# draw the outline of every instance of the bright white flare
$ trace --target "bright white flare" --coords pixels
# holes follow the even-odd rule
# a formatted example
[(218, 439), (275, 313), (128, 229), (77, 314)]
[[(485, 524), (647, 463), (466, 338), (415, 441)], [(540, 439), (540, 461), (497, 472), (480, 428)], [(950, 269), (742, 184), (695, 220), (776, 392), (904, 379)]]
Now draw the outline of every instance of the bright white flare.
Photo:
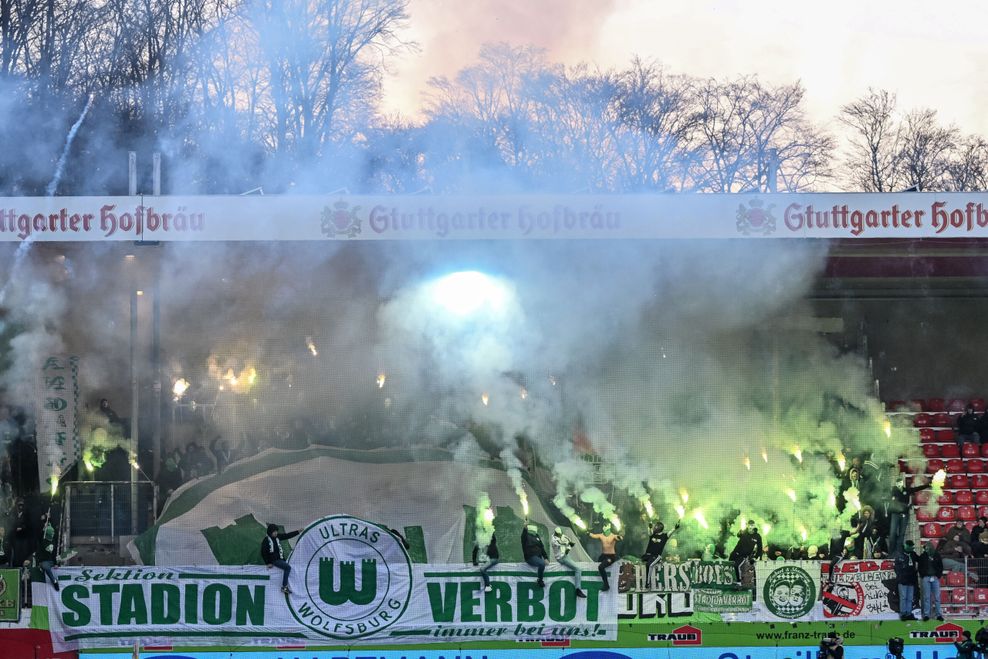
[(497, 279), (477, 271), (462, 271), (449, 274), (435, 281), (431, 287), (432, 297), (443, 309), (456, 316), (467, 316), (482, 311), (500, 312), (505, 308), (510, 296), (508, 288)]

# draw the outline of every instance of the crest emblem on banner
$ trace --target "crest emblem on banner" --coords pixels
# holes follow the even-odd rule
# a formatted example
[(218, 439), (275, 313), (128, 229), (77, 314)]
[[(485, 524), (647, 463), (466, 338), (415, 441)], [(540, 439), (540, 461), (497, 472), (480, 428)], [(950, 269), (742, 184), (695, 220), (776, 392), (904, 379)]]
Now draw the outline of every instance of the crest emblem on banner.
[(753, 199), (744, 204), (739, 205), (737, 213), (737, 231), (744, 235), (771, 235), (776, 230), (776, 221), (771, 212), (775, 204), (765, 205), (762, 199)]
[(333, 205), (324, 207), (321, 217), (321, 230), (324, 235), (331, 238), (342, 236), (353, 238), (360, 234), (362, 229), (361, 221), (356, 213), (360, 210), (360, 206), (350, 207), (346, 201), (340, 200)]
[(292, 582), (294, 592), (286, 597), (289, 608), (298, 622), (321, 635), (337, 639), (354, 639), (378, 633), (396, 622), (406, 610), (412, 594), (412, 571), (410, 559), (402, 543), (385, 528), (357, 518), (346, 516), (332, 516), (313, 523), (301, 534), (290, 559), (293, 579), (296, 573), (302, 575), (302, 587)]
[(784, 566), (773, 571), (766, 580), (763, 589), (764, 604), (772, 614), (780, 618), (793, 619), (800, 618), (810, 613), (817, 599), (816, 589), (813, 578), (802, 568), (794, 566)]

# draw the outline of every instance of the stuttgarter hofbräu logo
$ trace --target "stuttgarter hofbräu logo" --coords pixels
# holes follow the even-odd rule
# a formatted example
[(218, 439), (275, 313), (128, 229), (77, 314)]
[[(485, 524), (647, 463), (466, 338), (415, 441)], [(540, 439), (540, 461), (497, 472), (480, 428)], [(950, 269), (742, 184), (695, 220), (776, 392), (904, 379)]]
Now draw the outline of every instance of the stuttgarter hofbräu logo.
[(767, 609), (774, 615), (780, 618), (795, 619), (807, 615), (812, 609), (817, 599), (817, 594), (813, 578), (802, 568), (794, 566), (784, 566), (773, 571), (766, 579), (763, 590), (763, 600)]
[(776, 230), (776, 221), (771, 212), (774, 203), (766, 207), (762, 199), (753, 199), (744, 204), (739, 205), (737, 213), (737, 231), (744, 235), (771, 235)]
[(324, 235), (331, 238), (342, 236), (353, 238), (360, 234), (362, 229), (362, 224), (357, 214), (361, 207), (357, 206), (351, 208), (346, 201), (340, 200), (335, 203), (332, 208), (328, 206), (324, 207), (321, 217), (321, 230)]
[(293, 586), (296, 574), (302, 575), (303, 585), (286, 598), (290, 611), (298, 622), (320, 635), (341, 640), (355, 639), (378, 633), (396, 623), (407, 609), (412, 594), (412, 570), (410, 558), (400, 541), (383, 527), (357, 518), (342, 515), (324, 518), (308, 526), (299, 537), (290, 559)]

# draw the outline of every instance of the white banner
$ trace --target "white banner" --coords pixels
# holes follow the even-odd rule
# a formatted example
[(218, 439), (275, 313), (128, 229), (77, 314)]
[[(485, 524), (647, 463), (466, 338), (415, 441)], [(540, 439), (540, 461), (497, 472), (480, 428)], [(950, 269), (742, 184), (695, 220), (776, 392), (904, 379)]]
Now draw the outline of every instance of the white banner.
[(58, 197), (0, 198), (0, 241), (280, 241), (561, 239), (892, 238), (967, 238), (988, 236), (988, 193), (801, 194), (745, 194), (438, 196), (336, 196)]
[(525, 565), (500, 564), (490, 571), (492, 591), (485, 594), (477, 567), (458, 565), (412, 565), (401, 543), (383, 527), (349, 516), (330, 516), (305, 528), (289, 561), (291, 594), (281, 594), (281, 569), (260, 567), (92, 567), (59, 569), (60, 593), (48, 587), (50, 628), (56, 648), (131, 646), (136, 640), (145, 645), (195, 645), (201, 642), (244, 645), (269, 644), (358, 645), (364, 643), (410, 643), (576, 639), (610, 641), (617, 639), (617, 588), (603, 593), (601, 580), (591, 564), (582, 566), (584, 598), (577, 598), (571, 571), (551, 565), (545, 575), (545, 588), (537, 586), (535, 569)]
[(48, 492), (57, 486), (58, 478), (81, 457), (81, 445), (78, 429), (78, 407), (79, 399), (78, 376), (78, 356), (52, 355), (45, 359), (38, 373), (36, 401), (36, 424), (39, 478), (42, 492)]
[(822, 598), (824, 618), (829, 620), (834, 618), (848, 620), (875, 619), (898, 619), (898, 612), (892, 608), (893, 600), (897, 605), (898, 599), (897, 583), (893, 560), (859, 560), (841, 562), (836, 567), (831, 578), (828, 562), (822, 564)]
[(790, 622), (822, 619), (822, 610), (820, 602), (820, 561), (756, 561), (756, 581), (757, 587), (754, 604), (751, 614), (742, 613), (737, 615), (737, 620), (765, 622), (777, 621)]

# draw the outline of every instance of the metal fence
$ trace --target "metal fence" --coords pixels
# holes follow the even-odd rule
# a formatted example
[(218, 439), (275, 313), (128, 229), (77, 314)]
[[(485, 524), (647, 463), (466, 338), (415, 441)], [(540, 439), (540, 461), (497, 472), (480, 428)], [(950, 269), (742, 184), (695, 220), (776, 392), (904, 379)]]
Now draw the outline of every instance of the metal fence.
[(156, 488), (154, 483), (149, 481), (75, 481), (65, 483), (65, 506), (64, 515), (69, 545), (74, 546), (82, 544), (115, 544), (120, 536), (137, 535), (154, 524), (156, 509)]

